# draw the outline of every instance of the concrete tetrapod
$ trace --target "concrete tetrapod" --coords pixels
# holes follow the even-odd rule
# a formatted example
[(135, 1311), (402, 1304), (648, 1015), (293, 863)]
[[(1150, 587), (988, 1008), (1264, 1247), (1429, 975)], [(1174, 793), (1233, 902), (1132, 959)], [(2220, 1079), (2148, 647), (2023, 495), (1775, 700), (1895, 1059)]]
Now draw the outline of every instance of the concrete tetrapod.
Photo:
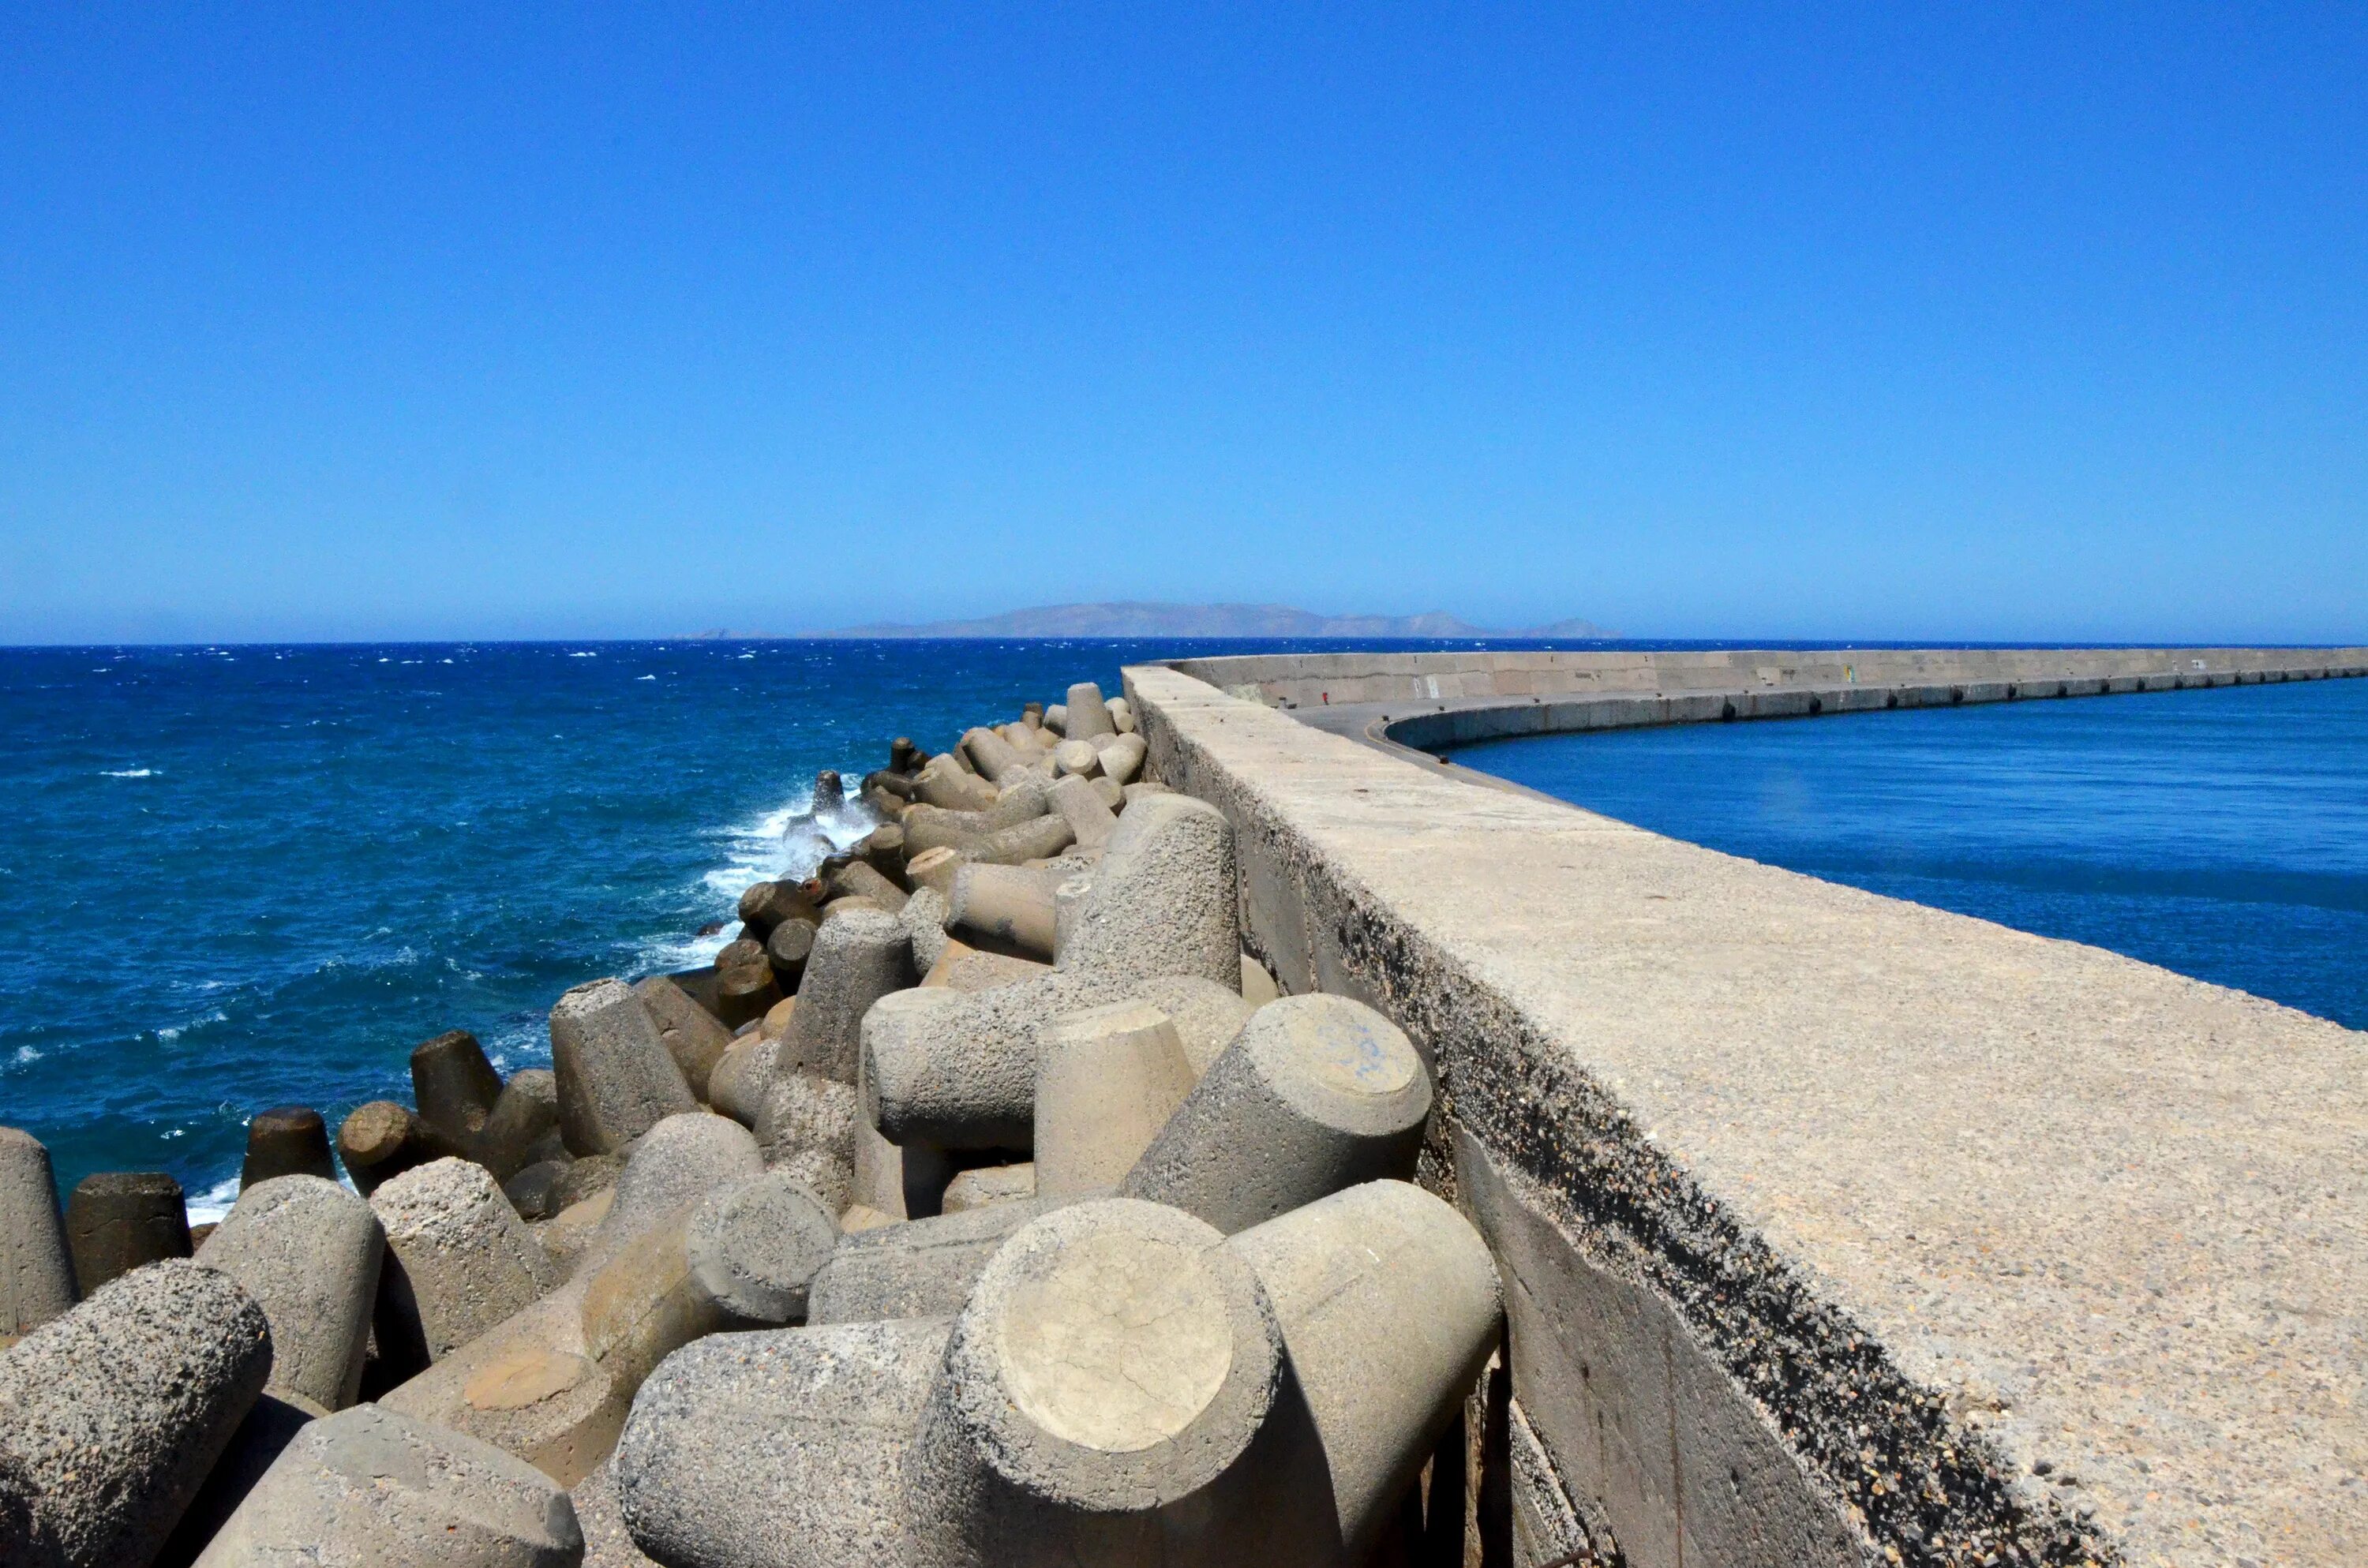
[(336, 1183), (307, 1176), (290, 1176), (259, 1183), (245, 1191), (197, 1255), (197, 1261), (233, 1278), (261, 1307), (270, 1326), (273, 1355), (270, 1387), (334, 1412), (353, 1403), (358, 1393), (379, 1289), (384, 1245), (380, 1223), (368, 1202)]
[(1051, 960), (1054, 949), (1053, 885), (1057, 875), (1020, 867), (976, 864), (962, 867), (954, 876), (944, 921), (947, 927), (983, 937), (1038, 959)]
[(303, 1397), (268, 1389), (256, 1401), (183, 1515), (151, 1568), (188, 1568), (305, 1426), (332, 1413)]
[(418, 1352), (436, 1361), (512, 1315), (558, 1283), (556, 1269), (541, 1245), (483, 1166), (456, 1157), (422, 1166), (380, 1187), (370, 1200), (386, 1238), (388, 1283), (380, 1326), (383, 1352), (416, 1365)]
[(302, 1174), (334, 1181), (337, 1173), (330, 1153), (327, 1130), (320, 1113), (307, 1107), (286, 1106), (257, 1112), (248, 1123), (246, 1150), (241, 1175), (241, 1189), (278, 1177)]
[(1195, 1067), (1210, 1062), (1243, 1026), (1250, 1011), (1234, 988), (1186, 974), (1136, 978), (1057, 971), (1043, 977), (973, 993), (933, 987), (894, 994), (881, 1000), (863, 1020), (865, 1116), (891, 1142), (923, 1142), (953, 1149), (1029, 1148), (1031, 1139), (1040, 1035), (1048, 1019), (1092, 1006), (1124, 1001), (1145, 1001), (1169, 1015)]
[(121, 1568), (152, 1561), (264, 1388), (273, 1361), (269, 1332), (262, 1309), (230, 1277), (186, 1259), (154, 1263), (101, 1289), (77, 1308), (37, 1329), (0, 1357), (0, 1471), (16, 1470), (23, 1541), (6, 1561), (83, 1568)]
[(585, 1545), (581, 1568), (662, 1568), (640, 1551), (626, 1528), (617, 1494), (613, 1458), (604, 1461), (571, 1491), (571, 1499)]
[(381, 1183), (416, 1166), (460, 1153), (439, 1132), (408, 1108), (393, 1101), (381, 1100), (359, 1105), (339, 1126), (336, 1142), (338, 1153), (358, 1191), (366, 1198)]
[(549, 1069), (530, 1068), (515, 1072), (506, 1083), (470, 1153), (504, 1181), (531, 1164), (570, 1154), (561, 1136), (556, 1075)]
[(1061, 970), (1110, 975), (1193, 974), (1233, 989), (1239, 987), (1241, 950), (1233, 826), (1217, 809), (1186, 795), (1158, 795), (1138, 801), (1123, 813), (1109, 840), (1091, 889), (1064, 935), (1056, 964)]
[(642, 1381), (674, 1350), (723, 1326), (720, 1309), (689, 1271), (685, 1232), (689, 1211), (685, 1210), (631, 1238), (607, 1258), (384, 1396), (383, 1406), (471, 1435), (525, 1460), (564, 1486), (575, 1485), (610, 1451)]
[(776, 1072), (803, 1070), (848, 1085), (857, 1079), (861, 1021), (868, 1009), (883, 995), (916, 984), (910, 941), (902, 925), (892, 915), (860, 909), (827, 922), (818, 934)]
[(482, 1131), (502, 1090), (502, 1079), (472, 1033), (454, 1029), (420, 1043), (411, 1053), (410, 1067), (418, 1115), (457, 1151), (470, 1145)]
[(252, 1568), (285, 1562), (333, 1568), (576, 1568), (585, 1547), (569, 1496), (540, 1471), (496, 1448), (378, 1406), (366, 1404), (313, 1423), (299, 1433), (198, 1560), (200, 1568)]
[(1034, 1121), (1034, 1190), (1046, 1197), (1071, 1197), (1116, 1187), (1194, 1086), (1194, 1074), (1172, 1020), (1157, 1007), (1139, 1001), (1108, 1005), (1056, 1017), (1040, 1034)]
[(1293, 1372), (1322, 1444), (1345, 1564), (1363, 1563), (1483, 1369), (1497, 1339), (1501, 1308), (1498, 1277), (1486, 1243), (1470, 1222), (1443, 1200), (1406, 1182), (1383, 1180), (1355, 1186), (1233, 1236), (1224, 1245), (1256, 1272), (1278, 1317)]
[(1287, 1389), (1280, 1326), (1253, 1273), (1204, 1223), (1171, 1209), (1117, 1199), (1064, 1208), (1024, 1226), (991, 1259), (958, 1317), (905, 1466), (911, 1524), (922, 1562), (1012, 1568), (1086, 1562), (1133, 1565), (1308, 1562), (1309, 1508), (1287, 1506), (1277, 1481), (1304, 1471), (1310, 1443)]
[[(915, 972), (926, 976), (930, 973), (941, 958), (949, 939), (944, 928), (951, 909), (946, 893), (934, 885), (917, 885), (898, 917), (911, 942)], [(949, 853), (949, 862), (958, 867), (962, 863)]]
[(698, 1108), (686, 1081), (641, 1000), (620, 980), (603, 979), (573, 988), (564, 994), (550, 1016), (560, 1127), (568, 1150), (578, 1156), (615, 1153), (666, 1116)]
[(731, 1032), (717, 1017), (689, 997), (674, 981), (664, 975), (652, 975), (633, 983), (632, 990), (642, 1001), (696, 1099), (707, 1101), (712, 1072), (732, 1040)]
[(723, 1310), (742, 1325), (780, 1325), (805, 1316), (812, 1280), (828, 1260), (839, 1237), (835, 1211), (804, 1184), (785, 1172), (771, 1172), (734, 1187), (712, 1192), (694, 1211), (686, 1244), (692, 1274)]
[(1080, 849), (1092, 850), (1103, 847), (1117, 826), (1118, 817), (1090, 783), (1083, 779), (1073, 782), (1064, 778), (1051, 790), (1050, 802), (1068, 824)]
[(95, 1173), (79, 1182), (67, 1204), (64, 1224), (76, 1283), (85, 1295), (142, 1266), (170, 1257), (188, 1257), (192, 1252), (183, 1188), (169, 1174), (160, 1172)]
[(762, 1113), (765, 1095), (772, 1080), (780, 1040), (754, 1033), (735, 1039), (717, 1063), (710, 1079), (710, 1103), (713, 1108), (753, 1129)]
[(810, 1284), (806, 1321), (812, 1324), (948, 1315), (959, 1310), (988, 1261), (1015, 1231), (1064, 1205), (1061, 1200), (1030, 1199), (921, 1219), (844, 1235)]
[(919, 1568), (906, 1526), (905, 1460), (943, 1357), (951, 1323), (939, 1318), (862, 1323), (717, 1336), (686, 1347), (666, 1360), (643, 1389), (617, 1449), (613, 1471), (623, 1517), (641, 1551), (674, 1568)]
[(714, 1190), (737, 1185), (763, 1174), (765, 1164), (755, 1135), (735, 1121), (704, 1110), (679, 1114), (662, 1120), (639, 1142), (617, 1180), (611, 1207), (578, 1267), (595, 1269), (637, 1237), (682, 1215)]
[(0, 1341), (24, 1334), (73, 1307), (76, 1298), (74, 1276), (48, 1151), (38, 1140), (16, 1128), (0, 1127)]
[(1257, 1009), (1121, 1183), (1122, 1194), (1184, 1209), (1231, 1234), (1361, 1182), (1411, 1176), (1433, 1096), (1428, 1072), (1405, 1034), (1373, 1010), (1346, 997), (1316, 994), (1281, 999)]
[(1071, 685), (1064, 704), (1064, 734), (1068, 740), (1089, 741), (1118, 733), (1103, 695), (1097, 683), (1087, 682)]

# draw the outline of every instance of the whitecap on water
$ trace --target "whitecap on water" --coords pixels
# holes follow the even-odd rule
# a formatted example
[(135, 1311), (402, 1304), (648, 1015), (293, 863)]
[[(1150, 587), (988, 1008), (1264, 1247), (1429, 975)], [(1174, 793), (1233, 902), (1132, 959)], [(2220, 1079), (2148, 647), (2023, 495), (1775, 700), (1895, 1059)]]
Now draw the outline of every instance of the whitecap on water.
[(100, 776), (121, 778), (144, 778), (155, 776), (155, 770), (142, 767), (121, 770), (103, 770)]

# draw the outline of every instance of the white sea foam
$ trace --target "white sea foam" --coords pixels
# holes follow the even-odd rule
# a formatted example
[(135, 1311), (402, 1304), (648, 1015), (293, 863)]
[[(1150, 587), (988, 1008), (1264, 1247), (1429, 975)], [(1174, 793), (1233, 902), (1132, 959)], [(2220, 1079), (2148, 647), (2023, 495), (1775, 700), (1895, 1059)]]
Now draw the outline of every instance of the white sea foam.
[(203, 1193), (190, 1198), (186, 1204), (188, 1221), (193, 1225), (202, 1223), (221, 1223), (236, 1201), (240, 1189), (238, 1174), (233, 1174), (213, 1185)]
[(101, 776), (120, 778), (144, 778), (155, 776), (155, 770), (142, 767), (124, 770), (103, 770)]
[(645, 675), (636, 678), (640, 681), (655, 682), (657, 678), (655, 675)]
[(571, 652), (569, 656), (575, 658), (598, 658), (597, 653), (586, 651)]
[(880, 819), (858, 800), (848, 800), (835, 810), (814, 813), (810, 788), (788, 803), (757, 819), (734, 825), (722, 835), (725, 859), (700, 880), (723, 928), (709, 936), (672, 936), (654, 937), (641, 945), (638, 956), (654, 970), (678, 971), (711, 963), (734, 931), (737, 898), (751, 884), (762, 881), (812, 877), (825, 856), (855, 844), (879, 825)]
[(20, 1066), (28, 1065), (41, 1059), (45, 1053), (29, 1045), (23, 1045), (17, 1049), (10, 1060), (10, 1065)]

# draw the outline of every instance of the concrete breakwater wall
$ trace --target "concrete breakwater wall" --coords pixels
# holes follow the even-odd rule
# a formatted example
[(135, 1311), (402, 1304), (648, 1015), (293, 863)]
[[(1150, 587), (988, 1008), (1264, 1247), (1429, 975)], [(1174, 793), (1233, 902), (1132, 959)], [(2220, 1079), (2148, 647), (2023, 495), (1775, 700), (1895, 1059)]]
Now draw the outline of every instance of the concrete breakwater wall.
[(1531, 729), (1583, 728), (1613, 703), (1644, 723), (1865, 706), (2360, 675), (2362, 651), (2035, 650), (1856, 653), (1342, 655), (1199, 660), (1128, 671), (1128, 691), (1159, 778), (1222, 809), (1236, 831), (1245, 941), (1286, 990), (1359, 998), (1400, 1025), (1435, 1066), (1440, 1096), (1424, 1175), (1478, 1222), (1505, 1280), (1508, 1374), (1486, 1426), (1515, 1495), (1513, 1560), (1534, 1565), (1577, 1550), (1637, 1565), (1853, 1563), (2353, 1563), (2368, 1560), (2362, 1300), (2368, 1300), (2368, 1037), (2269, 1003), (2121, 958), (1736, 859), (1521, 792), (1429, 768), (1355, 735), (1429, 746)]

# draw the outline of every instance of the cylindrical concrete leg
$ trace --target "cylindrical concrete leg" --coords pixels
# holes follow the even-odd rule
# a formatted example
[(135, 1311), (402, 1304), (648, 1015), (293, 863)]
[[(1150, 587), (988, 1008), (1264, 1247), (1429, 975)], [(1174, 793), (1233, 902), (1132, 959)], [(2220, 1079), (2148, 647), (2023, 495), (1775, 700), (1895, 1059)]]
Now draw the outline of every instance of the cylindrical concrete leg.
[(717, 1336), (677, 1351), (643, 1386), (616, 1451), (613, 1469), (625, 1523), (642, 1550), (665, 1563), (810, 1568), (870, 1568), (905, 1562), (907, 1509), (904, 1460), (940, 1364), (950, 1327), (942, 1319), (876, 1322)]
[(1241, 949), (1233, 827), (1220, 811), (1187, 795), (1158, 795), (1130, 805), (1109, 840), (1093, 884), (1059, 954), (1059, 968), (1116, 975), (1188, 972), (1237, 989)]
[(1073, 777), (1088, 779), (1102, 772), (1099, 754), (1090, 742), (1081, 739), (1064, 740), (1054, 750), (1054, 761), (1063, 778)]
[(817, 772), (813, 790), (811, 810), (816, 813), (838, 809), (844, 802), (844, 783), (841, 776), (836, 769), (824, 769)]
[(1252, 1489), (1243, 1465), (1283, 1389), (1284, 1360), (1278, 1324), (1253, 1274), (1206, 1225), (1169, 1208), (1108, 1199), (1058, 1210), (1020, 1229), (990, 1260), (954, 1324), (939, 1380), (925, 1410), (909, 1467), (916, 1540), (944, 1561), (998, 1564), (1290, 1561), (1258, 1551), (1272, 1522), (1251, 1517)]
[(483, 1167), (458, 1158), (434, 1162), (387, 1182), (370, 1200), (385, 1232), (390, 1290), (380, 1326), (384, 1351), (423, 1346), (429, 1360), (439, 1359), (524, 1307), (557, 1283), (556, 1271), (546, 1252)]
[(493, 1108), (504, 1085), (476, 1038), (466, 1030), (453, 1030), (419, 1044), (411, 1053), (411, 1073), (418, 1115), (457, 1148), (463, 1147), (478, 1133)]
[(1089, 780), (1063, 778), (1053, 789), (1050, 798), (1054, 810), (1058, 812), (1075, 834), (1077, 848), (1089, 851), (1103, 848), (1117, 827), (1118, 817)]
[(395, 1102), (381, 1100), (361, 1105), (344, 1120), (337, 1134), (337, 1152), (357, 1189), (366, 1197), (385, 1181), (438, 1158), (449, 1157), (457, 1152), (442, 1136), (406, 1108)]
[(76, 1300), (75, 1278), (48, 1151), (38, 1140), (16, 1128), (0, 1127), (0, 1338), (24, 1334), (71, 1308)]
[(1477, 1378), (1497, 1339), (1501, 1299), (1497, 1271), (1484, 1239), (1452, 1206), (1404, 1181), (1378, 1181), (1353, 1187), (1239, 1233), (1225, 1244), (1257, 1273), (1277, 1313), (1292, 1367), (1323, 1444), (1346, 1562), (1363, 1562)]
[(642, 1001), (620, 981), (606, 979), (574, 987), (562, 996), (550, 1017), (560, 1128), (569, 1151), (578, 1156), (613, 1153), (666, 1116), (696, 1108), (697, 1103)]
[(259, 1111), (248, 1124), (247, 1146), (241, 1178), (242, 1190), (261, 1182), (290, 1175), (309, 1175), (334, 1181), (337, 1173), (331, 1155), (326, 1127), (319, 1113), (309, 1108), (290, 1106)]
[(1091, 1008), (1055, 1018), (1041, 1032), (1035, 1093), (1034, 1154), (1036, 1191), (1046, 1197), (1068, 1197), (1117, 1186), (1193, 1087), (1194, 1075), (1174, 1024), (1162, 1010), (1143, 1002), (1126, 1002)]
[(809, 1071), (850, 1085), (856, 1081), (862, 1018), (882, 995), (915, 985), (910, 938), (893, 915), (858, 910), (831, 920), (816, 937), (781, 1056), (783, 1069)]
[(905, 891), (867, 861), (858, 858), (838, 869), (829, 879), (829, 884), (837, 896), (860, 897), (880, 904), (893, 913), (901, 910), (908, 895)]
[(806, 1185), (781, 1172), (771, 1172), (749, 1181), (713, 1192), (700, 1203), (691, 1221), (687, 1244), (692, 1274), (722, 1309), (743, 1325), (782, 1325), (805, 1316), (810, 1283), (829, 1258), (838, 1235), (836, 1215)]
[(1054, 952), (1055, 912), (1052, 874), (1019, 867), (996, 865), (971, 865), (961, 868), (953, 877), (946, 918), (949, 927), (1030, 957), (1050, 960)]
[(35, 1539), (48, 1547), (31, 1561), (94, 1568), (151, 1562), (263, 1390), (272, 1365), (270, 1333), (262, 1309), (228, 1276), (188, 1260), (164, 1260), (102, 1287), (80, 1307), (44, 1324), (0, 1358), (0, 1450), (16, 1460)]
[(197, 1261), (233, 1278), (261, 1306), (270, 1325), (273, 1348), (272, 1386), (333, 1411), (352, 1403), (358, 1393), (379, 1285), (383, 1250), (381, 1226), (368, 1203), (332, 1181), (301, 1176), (278, 1178), (248, 1187), (201, 1249)]
[(1120, 1187), (1126, 1195), (1182, 1208), (1231, 1234), (1360, 1182), (1411, 1176), (1432, 1093), (1427, 1069), (1405, 1035), (1373, 1010), (1347, 998), (1317, 994), (1278, 1000), (1257, 1010), (1153, 1142)]
[(1115, 784), (1123, 787), (1135, 781), (1147, 756), (1147, 745), (1139, 734), (1124, 734), (1101, 748), (1098, 755), (1102, 774)]
[(238, 1568), (281, 1561), (357, 1565), (398, 1562), (421, 1568), (574, 1568), (583, 1558), (583, 1541), (567, 1493), (529, 1464), (481, 1441), (375, 1405), (362, 1405), (304, 1426), (199, 1560), (199, 1568)]
[(76, 1281), (85, 1296), (137, 1267), (166, 1258), (189, 1256), (192, 1250), (183, 1190), (176, 1179), (163, 1172), (97, 1173), (79, 1182), (66, 1207), (65, 1228)]
[(1103, 695), (1098, 684), (1087, 682), (1070, 686), (1064, 704), (1065, 733), (1068, 739), (1085, 741), (1117, 733)]
[(760, 1176), (766, 1167), (757, 1139), (748, 1130), (728, 1118), (703, 1110), (669, 1117), (643, 1138), (618, 1178), (610, 1210), (582, 1267), (594, 1267), (636, 1237), (670, 1221), (713, 1191)]
[(503, 1181), (535, 1162), (569, 1156), (561, 1134), (556, 1078), (550, 1069), (531, 1068), (516, 1071), (505, 1085), (470, 1153)]
[(659, 974), (636, 982), (632, 987), (658, 1028), (660, 1036), (681, 1070), (695, 1097), (705, 1101), (712, 1070), (732, 1040), (731, 1030), (715, 1016), (693, 1000), (672, 979)]
[(720, 958), (717, 973), (716, 998), (723, 1023), (734, 1028), (760, 1017), (783, 998), (780, 983), (763, 949), (750, 942), (732, 944), (735, 948), (754, 949), (727, 967)]

